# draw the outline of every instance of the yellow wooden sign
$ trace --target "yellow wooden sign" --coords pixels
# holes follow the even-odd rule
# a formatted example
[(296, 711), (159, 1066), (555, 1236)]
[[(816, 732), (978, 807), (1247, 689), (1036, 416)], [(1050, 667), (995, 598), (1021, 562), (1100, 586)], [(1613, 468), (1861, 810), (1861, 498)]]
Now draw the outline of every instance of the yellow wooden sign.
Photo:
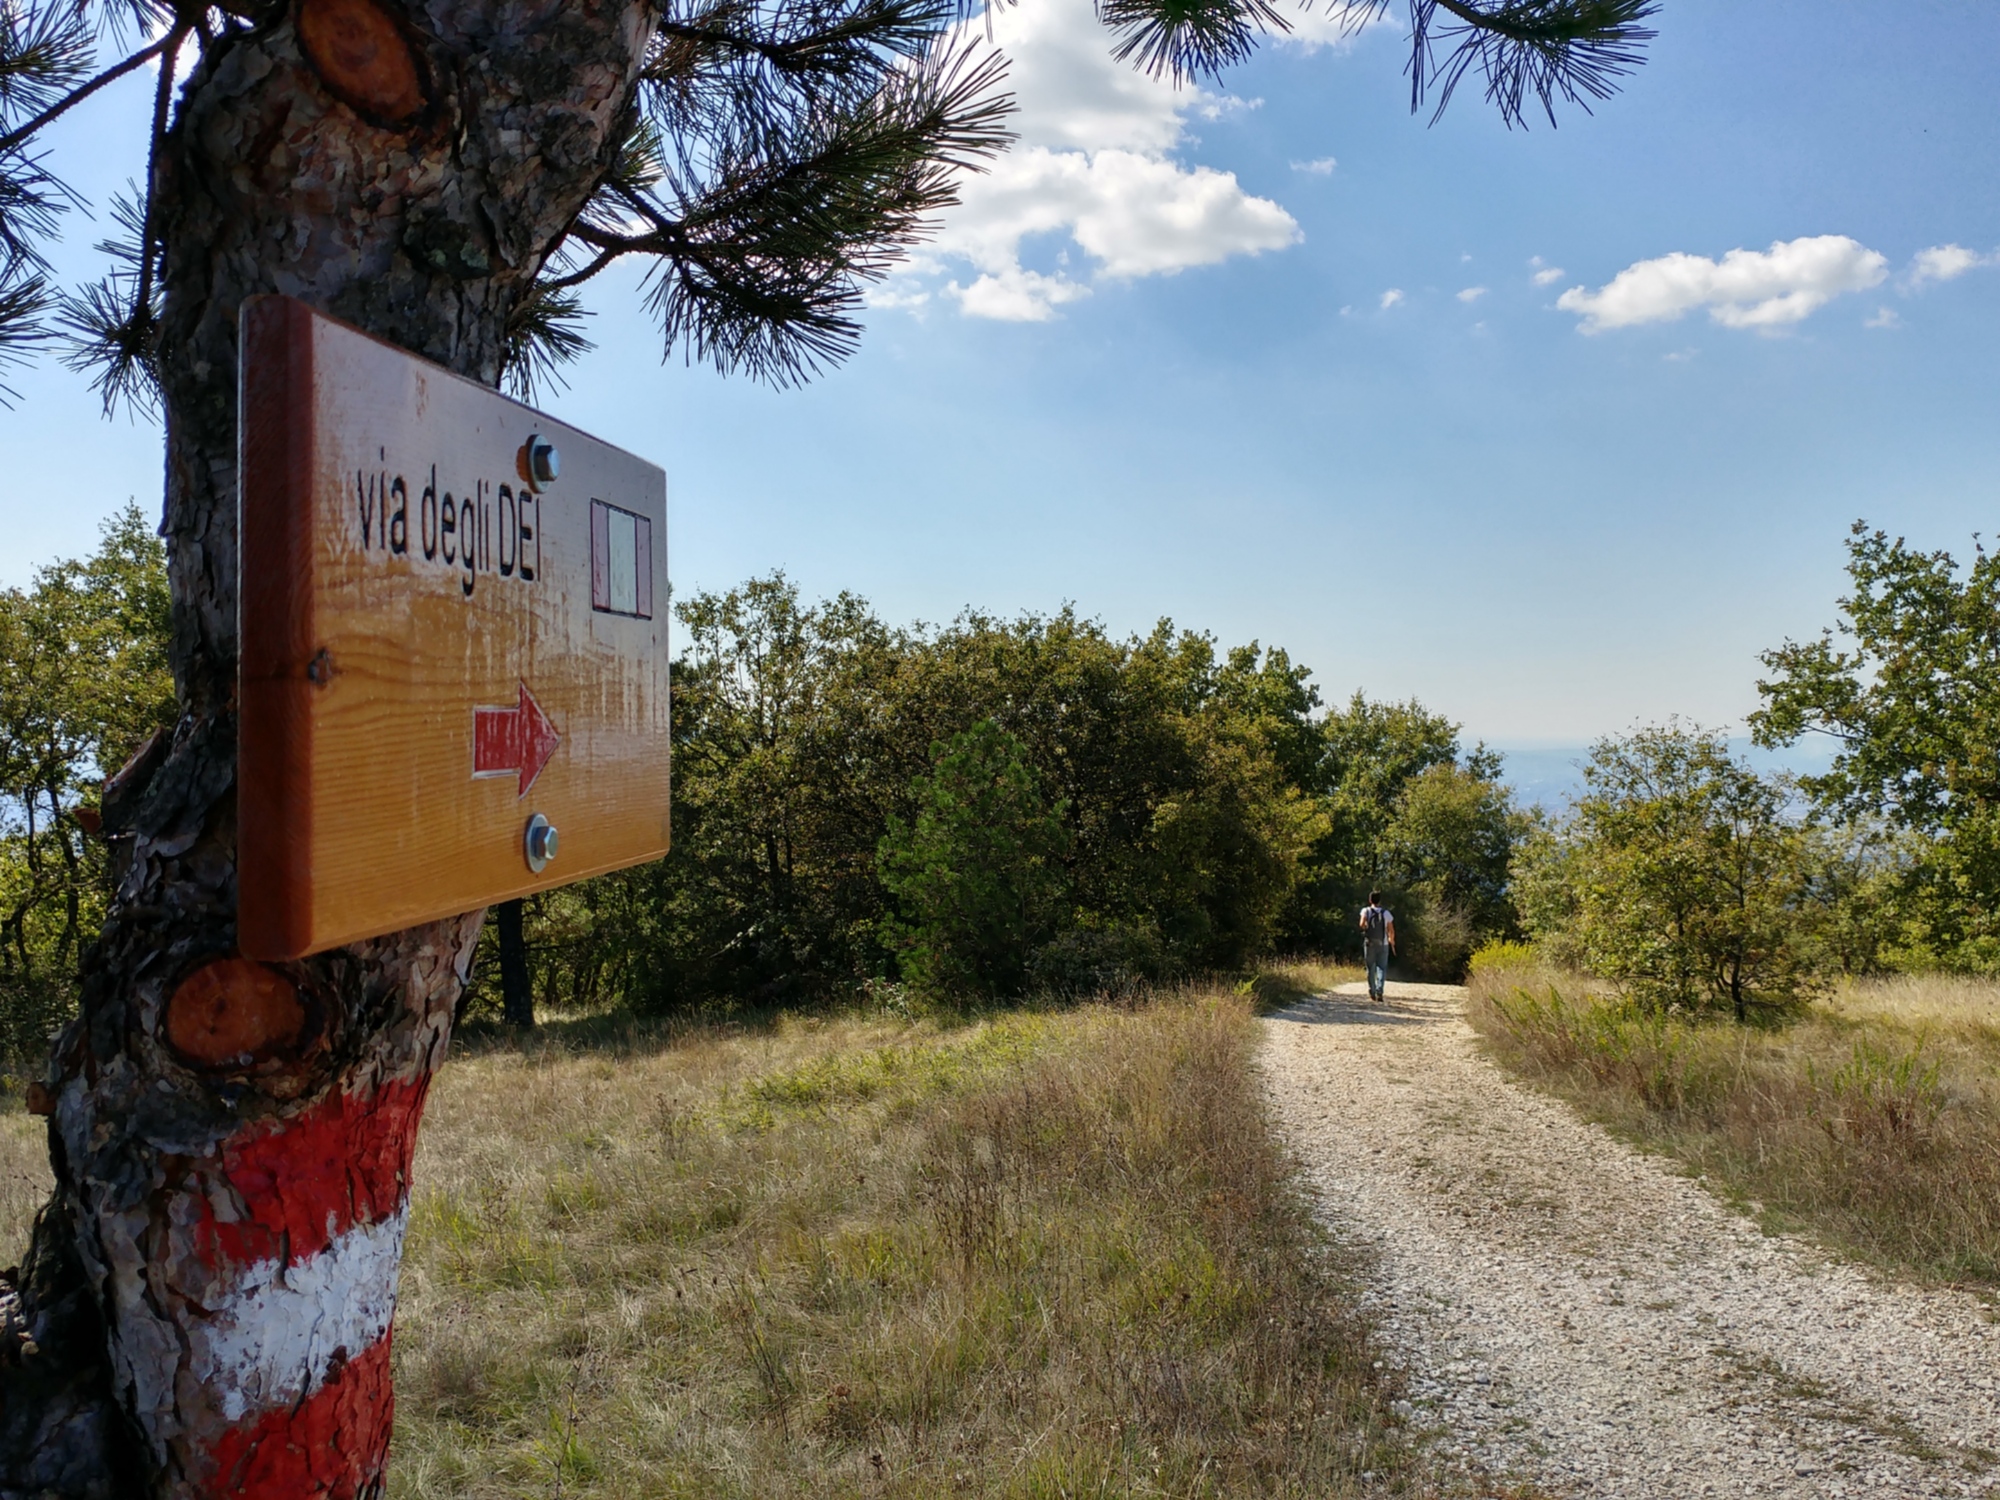
[(246, 301), (241, 319), (239, 945), (250, 958), (288, 959), (659, 857), (669, 848), (669, 727), (665, 480), (662, 470), (477, 384), (282, 297)]

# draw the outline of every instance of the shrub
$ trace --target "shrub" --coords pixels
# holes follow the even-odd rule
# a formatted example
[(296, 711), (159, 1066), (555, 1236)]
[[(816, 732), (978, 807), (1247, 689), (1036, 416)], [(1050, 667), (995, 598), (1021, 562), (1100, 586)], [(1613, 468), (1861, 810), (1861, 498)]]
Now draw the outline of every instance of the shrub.
[(1509, 939), (1490, 939), (1478, 947), (1470, 956), (1467, 968), (1469, 976), (1474, 979), (1497, 972), (1512, 970), (1533, 970), (1541, 965), (1537, 950), (1532, 943)]
[(1130, 924), (1105, 927), (1078, 927), (1065, 932), (1040, 947), (1029, 960), (1027, 976), (1030, 989), (1066, 996), (1122, 995), (1171, 976), (1174, 966), (1167, 948), (1155, 930)]
[(1537, 936), (1555, 938), (1586, 970), (1617, 982), (1633, 1000), (1661, 1011), (1727, 1010), (1743, 1022), (1752, 1009), (1791, 1006), (1820, 988), (1825, 952), (1815, 940), (1814, 847), (1805, 830), (1789, 815), (1787, 782), (1761, 776), (1730, 754), (1722, 735), (1669, 725), (1598, 743), (1585, 770), (1586, 788), (1562, 826), (1531, 842), (1524, 854), (1523, 910)]
[(892, 816), (877, 855), (882, 881), (901, 909), (883, 923), (887, 943), (898, 953), (905, 976), (917, 989), (933, 995), (1018, 993), (1026, 976), (1026, 956), (1053, 925), (1061, 875), (1054, 862), (1067, 847), (1062, 805), (1047, 806), (1019, 741), (988, 719), (933, 749), (937, 760), (930, 774), (917, 778), (911, 793), (920, 810), (912, 824)]
[(1453, 983), (1464, 977), (1471, 953), (1479, 942), (1472, 913), (1465, 906), (1445, 900), (1427, 899), (1419, 892), (1411, 892), (1397, 910), (1397, 957), (1401, 966), (1426, 979)]

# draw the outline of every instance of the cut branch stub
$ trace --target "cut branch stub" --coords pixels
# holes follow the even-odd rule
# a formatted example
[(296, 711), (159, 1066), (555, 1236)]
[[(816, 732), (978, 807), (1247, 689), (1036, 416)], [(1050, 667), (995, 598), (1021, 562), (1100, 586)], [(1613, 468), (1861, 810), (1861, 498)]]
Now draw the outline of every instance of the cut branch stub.
[(300, 0), (297, 10), (297, 29), (304, 55), (329, 91), (372, 124), (393, 129), (412, 125), (427, 107), (426, 69), (404, 25), (374, 0)]
[(307, 1031), (308, 1012), (292, 982), (272, 968), (244, 959), (226, 959), (207, 964), (186, 977), (175, 990), (167, 1006), (166, 1039), (178, 1055), (204, 1070), (242, 1067), (294, 1053)]

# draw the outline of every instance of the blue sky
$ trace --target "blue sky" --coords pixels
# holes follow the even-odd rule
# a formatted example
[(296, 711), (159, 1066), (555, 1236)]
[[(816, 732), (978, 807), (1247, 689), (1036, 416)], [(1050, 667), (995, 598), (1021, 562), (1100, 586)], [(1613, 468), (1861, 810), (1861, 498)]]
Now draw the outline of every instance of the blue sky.
[[(668, 470), (673, 580), (683, 594), (782, 567), (810, 593), (856, 589), (892, 620), (1077, 606), (1124, 632), (1166, 616), (1224, 639), (1284, 644), (1332, 697), (1414, 695), (1503, 746), (1565, 746), (1668, 714), (1731, 727), (1755, 704), (1756, 651), (1832, 622), (1847, 526), (1857, 516), (1959, 554), (1993, 522), (2000, 481), (1999, 111), (1992, 104), (2000, 9), (1983, 0), (1667, 0), (1647, 65), (1598, 112), (1511, 132), (1469, 91), (1434, 129), (1409, 113), (1401, 26), (1378, 25), (1347, 45), (1276, 45), (1208, 91), (1176, 97), (1110, 69), (1083, 5), (1027, 0), (995, 27), (1016, 53), (1024, 144), (873, 308), (862, 353), (806, 389), (780, 392), (668, 363), (625, 278), (600, 278), (593, 353), (549, 406)], [(131, 496), (158, 507), (158, 433), (120, 418), (106, 424), (82, 381), (50, 363), (14, 374), (0, 583), (22, 582), (35, 562), (88, 549), (101, 517)], [(140, 167), (144, 81), (78, 111), (50, 145), (98, 209)], [(73, 216), (62, 269), (87, 272), (94, 227)]]

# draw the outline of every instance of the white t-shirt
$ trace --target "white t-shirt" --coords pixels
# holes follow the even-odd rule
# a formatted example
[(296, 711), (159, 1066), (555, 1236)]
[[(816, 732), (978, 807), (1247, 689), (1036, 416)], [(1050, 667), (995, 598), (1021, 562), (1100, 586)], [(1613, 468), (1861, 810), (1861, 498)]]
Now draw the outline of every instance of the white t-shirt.
[(1385, 907), (1374, 908), (1364, 907), (1361, 912), (1363, 927), (1364, 941), (1373, 941), (1367, 936), (1366, 919), (1370, 910), (1378, 910), (1382, 913), (1383, 925), (1380, 941), (1387, 943), (1389, 930), (1394, 920), (1392, 911)]

